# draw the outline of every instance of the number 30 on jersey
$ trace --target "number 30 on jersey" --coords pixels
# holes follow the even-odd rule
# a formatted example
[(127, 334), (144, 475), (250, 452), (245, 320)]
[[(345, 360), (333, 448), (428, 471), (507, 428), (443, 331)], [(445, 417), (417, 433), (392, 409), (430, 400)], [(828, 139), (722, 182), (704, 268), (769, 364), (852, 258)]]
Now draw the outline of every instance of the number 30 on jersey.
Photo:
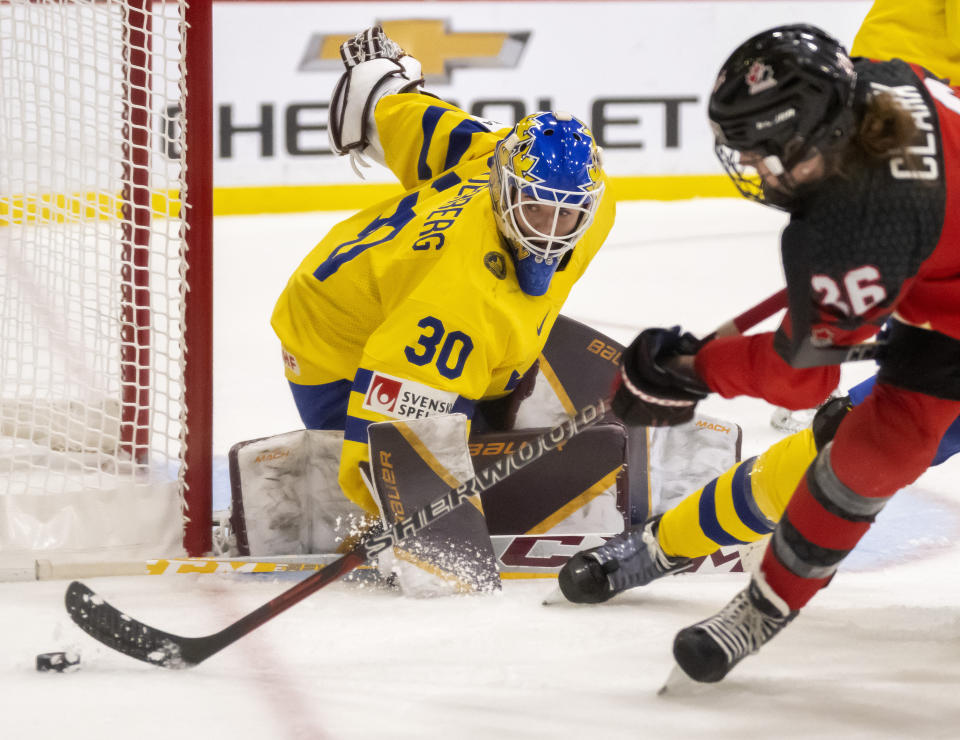
[(427, 316), (420, 320), (417, 326), (424, 330), (417, 340), (416, 346), (406, 346), (404, 352), (408, 361), (417, 366), (424, 366), (433, 362), (441, 376), (451, 380), (458, 378), (462, 374), (466, 361), (474, 346), (473, 340), (465, 333), (457, 330), (447, 332), (442, 322), (434, 316)]

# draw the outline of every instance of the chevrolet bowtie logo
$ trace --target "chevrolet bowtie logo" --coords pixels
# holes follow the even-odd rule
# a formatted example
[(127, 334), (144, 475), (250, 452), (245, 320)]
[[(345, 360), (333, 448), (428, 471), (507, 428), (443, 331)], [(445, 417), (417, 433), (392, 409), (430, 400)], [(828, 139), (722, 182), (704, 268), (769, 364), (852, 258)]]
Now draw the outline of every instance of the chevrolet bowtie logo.
[[(421, 63), (426, 84), (449, 84), (454, 68), (511, 68), (516, 66), (531, 34), (527, 31), (517, 32), (451, 32), (445, 19), (403, 20), (381, 21), (384, 32), (407, 52), (417, 58)], [(339, 46), (354, 35), (349, 33), (332, 34), (312, 34), (298, 71), (342, 71), (343, 67), (339, 53)]]

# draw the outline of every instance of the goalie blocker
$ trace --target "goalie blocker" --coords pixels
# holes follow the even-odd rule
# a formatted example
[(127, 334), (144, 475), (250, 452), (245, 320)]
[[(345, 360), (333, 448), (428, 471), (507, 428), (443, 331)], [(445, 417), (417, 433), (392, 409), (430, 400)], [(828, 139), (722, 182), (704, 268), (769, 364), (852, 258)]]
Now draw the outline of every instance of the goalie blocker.
[[(446, 565), (462, 563), (467, 542), (477, 558), (467, 570), (441, 568), (442, 577), (457, 590), (490, 589), (492, 574), (498, 569), (505, 576), (553, 576), (573, 553), (667, 508), (740, 460), (740, 430), (736, 424), (700, 416), (684, 427), (628, 430), (611, 416), (536, 462), (486, 490), (478, 507), (463, 507), (438, 522), (438, 533), (431, 528), (417, 548), (422, 555), (447, 547)], [(533, 390), (516, 411), (516, 430), (484, 431), (479, 413), (467, 441), (464, 417), (440, 417), (370, 425), (371, 483), (387, 519), (392, 522), (399, 511), (415, 509), (472, 472), (465, 461), (480, 469), (495, 463), (547, 428), (557, 425), (576, 410), (608, 394), (624, 347), (591, 328), (560, 316), (545, 347)], [(230, 452), (230, 471), (233, 496), (231, 522), (238, 554), (259, 556), (344, 552), (367, 525), (362, 511), (343, 497), (336, 483), (342, 431), (302, 430), (259, 440), (240, 442)], [(735, 550), (727, 550), (701, 564), (703, 569), (738, 570)], [(409, 550), (400, 557), (417, 560)]]
[[(417, 420), (375, 423), (368, 428), (371, 467), (365, 476), (386, 522), (392, 525), (475, 476), (466, 445), (466, 417), (460, 413)], [(483, 514), (483, 503), (473, 496), (468, 502), (473, 506), (462, 506), (448, 513), (446, 508), (429, 509), (430, 516), (446, 514), (431, 525), (379, 556), (380, 572), (391, 571), (406, 595), (427, 596), (500, 590), (500, 581)]]
[[(406, 594), (425, 595), (495, 590), (499, 588), (499, 565), (491, 540), (520, 535), (622, 531), (626, 516), (626, 432), (620, 424), (594, 425), (532, 463), (507, 475), (506, 456), (516, 452), (523, 459), (523, 445), (546, 431), (542, 429), (476, 436), (467, 445), (466, 418), (460, 414), (405, 422), (384, 422), (369, 426), (373, 488), (387, 522), (392, 524), (473, 476), (472, 454), (484, 460), (478, 466), (502, 472), (502, 478), (470, 505), (458, 508), (394, 549), (395, 562), (389, 563)], [(515, 548), (506, 557), (516, 556)]]

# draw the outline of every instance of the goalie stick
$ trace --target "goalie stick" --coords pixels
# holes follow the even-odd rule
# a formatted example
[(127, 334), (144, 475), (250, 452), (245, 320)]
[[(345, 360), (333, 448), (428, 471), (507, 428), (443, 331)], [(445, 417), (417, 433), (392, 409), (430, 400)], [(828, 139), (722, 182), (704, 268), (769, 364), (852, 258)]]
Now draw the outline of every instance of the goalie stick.
[[(369, 561), (388, 548), (420, 532), (434, 521), (454, 510), (507, 476), (526, 466), (602, 419), (609, 405), (605, 399), (583, 408), (574, 416), (520, 447), (513, 453), (497, 461), (457, 488), (449, 491), (382, 532), (367, 538), (333, 562), (218, 632), (200, 637), (184, 637), (149, 626), (123, 613), (78, 580), (69, 584), (65, 596), (65, 606), (72, 620), (89, 635), (103, 644), (130, 657), (165, 668), (186, 668), (197, 665), (307, 597)], [(748, 315), (754, 324), (783, 307), (778, 305), (759, 312), (755, 306), (733, 321), (746, 330), (742, 317)]]

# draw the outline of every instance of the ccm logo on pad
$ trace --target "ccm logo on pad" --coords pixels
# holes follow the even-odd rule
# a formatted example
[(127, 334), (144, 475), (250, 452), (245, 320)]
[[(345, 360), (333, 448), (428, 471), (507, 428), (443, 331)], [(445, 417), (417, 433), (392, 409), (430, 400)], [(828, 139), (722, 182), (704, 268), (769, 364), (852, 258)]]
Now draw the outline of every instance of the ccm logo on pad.
[(365, 409), (394, 418), (407, 419), (423, 418), (427, 416), (453, 413), (453, 408), (458, 394), (439, 390), (416, 382), (374, 372), (362, 406)]

